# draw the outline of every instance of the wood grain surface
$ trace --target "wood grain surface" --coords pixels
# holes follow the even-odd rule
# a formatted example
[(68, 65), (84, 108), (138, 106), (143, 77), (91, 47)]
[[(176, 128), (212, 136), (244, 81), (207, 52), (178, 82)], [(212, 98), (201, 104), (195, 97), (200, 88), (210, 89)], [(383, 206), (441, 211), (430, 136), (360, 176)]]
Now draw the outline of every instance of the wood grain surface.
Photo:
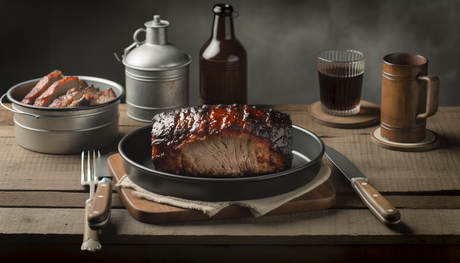
[[(247, 247), (267, 252), (265, 256), (261, 254), (252, 261), (280, 262), (281, 258), (295, 262), (305, 260), (305, 253), (309, 251), (318, 259), (325, 259), (329, 256), (340, 259), (355, 258), (351, 255), (360, 251), (374, 251), (366, 257), (369, 262), (379, 257), (408, 259), (404, 252), (414, 252), (411, 258), (421, 260), (429, 258), (434, 262), (458, 262), (460, 247), (460, 175), (460, 107), (441, 107), (436, 114), (428, 119), (427, 128), (439, 135), (439, 143), (435, 148), (424, 152), (404, 152), (385, 149), (372, 142), (370, 132), (379, 125), (356, 129), (341, 129), (325, 126), (315, 122), (310, 118), (309, 105), (264, 105), (290, 114), (293, 123), (314, 132), (328, 145), (340, 152), (368, 177), (370, 183), (400, 211), (403, 220), (396, 229), (389, 229), (379, 222), (352, 189), (348, 180), (325, 158), (324, 163), (332, 168), (330, 180), (336, 192), (336, 204), (329, 209), (260, 217), (235, 218), (161, 224), (145, 224), (133, 218), (123, 204), (119, 195), (114, 191), (111, 217), (107, 228), (98, 232), (102, 247), (101, 253), (109, 258), (127, 259), (132, 251), (153, 258), (157, 255), (164, 255), (173, 248), (179, 248), (197, 257), (197, 253), (220, 262), (228, 262), (231, 253), (241, 252), (245, 255), (249, 255)], [(16, 144), (13, 116), (11, 112), (0, 107), (0, 226), (0, 256), (5, 255), (21, 256), (20, 251), (34, 251), (43, 254), (52, 250), (75, 251), (75, 259), (99, 258), (80, 253), (83, 230), (84, 205), (89, 195), (89, 189), (80, 184), (80, 155), (46, 155), (26, 150)], [(120, 104), (120, 117), (119, 139), (129, 132), (146, 125), (128, 118), (126, 114), (126, 105)], [(117, 150), (117, 142), (101, 150), (102, 154)], [(271, 252), (279, 250), (287, 253), (277, 255)], [(180, 257), (175, 251), (170, 257)]]

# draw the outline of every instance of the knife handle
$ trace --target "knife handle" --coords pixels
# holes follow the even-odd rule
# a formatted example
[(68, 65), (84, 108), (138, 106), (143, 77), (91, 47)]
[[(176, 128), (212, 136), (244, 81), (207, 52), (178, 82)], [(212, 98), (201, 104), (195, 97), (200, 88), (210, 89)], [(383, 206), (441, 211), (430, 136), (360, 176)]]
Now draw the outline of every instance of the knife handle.
[(369, 184), (368, 184), (366, 180), (359, 179), (357, 180), (353, 180), (352, 185), (353, 188), (364, 202), (381, 222), (388, 226), (393, 226), (399, 223), (401, 219), (401, 216), (398, 210), (384, 197), (373, 187)]
[(112, 189), (111, 180), (105, 177), (100, 183), (99, 181), (97, 188), (88, 217), (88, 222), (91, 229), (95, 230), (99, 230), (104, 228), (108, 223), (111, 211), (112, 195)]
[(98, 251), (101, 249), (101, 245), (98, 240), (98, 231), (97, 231), (90, 229), (87, 219), (89, 212), (90, 209), (92, 205), (92, 201), (88, 200), (85, 204), (84, 224), (83, 241), (81, 248), (81, 250), (86, 250), (92, 252)]

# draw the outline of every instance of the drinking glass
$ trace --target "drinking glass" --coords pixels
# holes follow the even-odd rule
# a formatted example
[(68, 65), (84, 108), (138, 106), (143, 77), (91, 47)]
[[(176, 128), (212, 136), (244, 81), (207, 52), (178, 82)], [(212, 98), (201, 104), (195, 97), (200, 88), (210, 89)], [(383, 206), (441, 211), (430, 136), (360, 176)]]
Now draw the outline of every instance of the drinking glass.
[(317, 54), (317, 62), (319, 78), (321, 107), (322, 111), (330, 115), (339, 116), (349, 116), (356, 115), (360, 110), (360, 103), (362, 86), (365, 64), (365, 58), (364, 54), (358, 51), (343, 49), (335, 49), (322, 51)]

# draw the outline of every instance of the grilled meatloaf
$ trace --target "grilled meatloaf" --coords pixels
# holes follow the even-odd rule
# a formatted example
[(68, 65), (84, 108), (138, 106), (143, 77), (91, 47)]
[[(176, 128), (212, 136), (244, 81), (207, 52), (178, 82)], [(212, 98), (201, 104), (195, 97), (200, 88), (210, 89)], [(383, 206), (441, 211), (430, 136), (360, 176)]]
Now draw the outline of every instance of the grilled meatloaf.
[(179, 175), (203, 177), (238, 177), (268, 174), (290, 169), (293, 157), (292, 150), (293, 137), (292, 122), (288, 114), (269, 109), (263, 109), (235, 104), (233, 105), (207, 105), (184, 108), (171, 112), (158, 114), (153, 118), (152, 137), (152, 159), (156, 170)]

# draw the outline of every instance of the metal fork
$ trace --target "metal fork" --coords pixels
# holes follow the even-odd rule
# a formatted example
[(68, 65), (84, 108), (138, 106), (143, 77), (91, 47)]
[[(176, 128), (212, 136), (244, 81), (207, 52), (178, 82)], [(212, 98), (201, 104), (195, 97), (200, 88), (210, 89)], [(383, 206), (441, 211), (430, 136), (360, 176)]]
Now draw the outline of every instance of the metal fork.
[[(83, 243), (80, 250), (87, 250), (91, 252), (99, 251), (101, 249), (101, 245), (98, 240), (98, 231), (92, 230), (90, 228), (87, 220), (89, 211), (95, 194), (95, 185), (97, 184), (97, 180), (95, 177), (94, 167), (94, 163), (96, 158), (96, 151), (88, 151), (87, 163), (86, 168), (87, 172), (85, 174), (85, 151), (82, 152), (81, 160), (82, 164), (81, 169), (81, 185), (90, 185), (90, 196), (85, 205), (84, 226)], [(97, 157), (100, 157), (100, 153), (101, 152), (97, 151)]]

